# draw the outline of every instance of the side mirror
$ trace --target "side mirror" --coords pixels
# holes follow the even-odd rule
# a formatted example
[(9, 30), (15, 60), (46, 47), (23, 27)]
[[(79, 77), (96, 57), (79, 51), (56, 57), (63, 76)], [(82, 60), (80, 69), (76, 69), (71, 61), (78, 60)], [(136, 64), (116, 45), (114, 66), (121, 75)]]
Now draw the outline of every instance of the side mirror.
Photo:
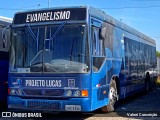
[(106, 37), (107, 27), (103, 27), (100, 31), (100, 39), (104, 40)]

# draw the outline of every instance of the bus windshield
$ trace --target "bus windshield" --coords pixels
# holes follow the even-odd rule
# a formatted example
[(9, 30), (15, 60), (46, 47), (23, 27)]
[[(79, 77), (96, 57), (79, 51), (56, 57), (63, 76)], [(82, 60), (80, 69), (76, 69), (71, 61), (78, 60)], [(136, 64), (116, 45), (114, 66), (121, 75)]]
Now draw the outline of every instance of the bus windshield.
[(89, 71), (89, 48), (87, 39), (86, 34), (86, 26), (81, 24), (82, 25), (68, 25), (62, 24), (60, 25), (36, 26), (29, 26), (13, 28), (12, 30), (11, 43), (10, 64), (10, 72), (26, 73), (39, 72), (43, 72), (64, 73), (85, 73)]

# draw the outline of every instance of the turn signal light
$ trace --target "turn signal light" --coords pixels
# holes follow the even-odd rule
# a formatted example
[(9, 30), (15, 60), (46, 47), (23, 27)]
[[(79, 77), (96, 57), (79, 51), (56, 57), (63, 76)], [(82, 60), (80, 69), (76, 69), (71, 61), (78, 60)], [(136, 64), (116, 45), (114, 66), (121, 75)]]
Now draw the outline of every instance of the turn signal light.
[(88, 97), (88, 90), (82, 90), (81, 93), (82, 96), (87, 97)]

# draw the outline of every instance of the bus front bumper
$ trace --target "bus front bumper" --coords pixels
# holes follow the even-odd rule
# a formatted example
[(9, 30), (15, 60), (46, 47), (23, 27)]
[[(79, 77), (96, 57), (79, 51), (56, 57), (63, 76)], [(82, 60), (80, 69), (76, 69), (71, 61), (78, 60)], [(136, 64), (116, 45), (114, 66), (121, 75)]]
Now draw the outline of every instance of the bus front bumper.
[(89, 98), (72, 98), (63, 100), (59, 100), (55, 99), (57, 100), (41, 99), (24, 99), (23, 97), (23, 99), (19, 97), (12, 96), (8, 96), (8, 108), (11, 109), (21, 109), (29, 111), (80, 111), (87, 112), (91, 111), (91, 107), (90, 100)]

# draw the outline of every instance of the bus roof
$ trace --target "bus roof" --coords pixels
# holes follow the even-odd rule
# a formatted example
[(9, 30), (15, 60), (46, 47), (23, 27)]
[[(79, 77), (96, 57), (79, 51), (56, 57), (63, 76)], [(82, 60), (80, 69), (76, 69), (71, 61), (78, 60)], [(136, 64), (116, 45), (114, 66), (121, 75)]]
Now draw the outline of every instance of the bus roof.
[(135, 29), (125, 24), (120, 21), (115, 19), (111, 16), (105, 13), (104, 11), (96, 9), (96, 8), (89, 6), (89, 12), (91, 15), (96, 17), (109, 23), (113, 25), (118, 27), (118, 28), (122, 29), (127, 32), (134, 35), (147, 41), (155, 45), (156, 44), (155, 40), (154, 40), (151, 38), (142, 33)]

